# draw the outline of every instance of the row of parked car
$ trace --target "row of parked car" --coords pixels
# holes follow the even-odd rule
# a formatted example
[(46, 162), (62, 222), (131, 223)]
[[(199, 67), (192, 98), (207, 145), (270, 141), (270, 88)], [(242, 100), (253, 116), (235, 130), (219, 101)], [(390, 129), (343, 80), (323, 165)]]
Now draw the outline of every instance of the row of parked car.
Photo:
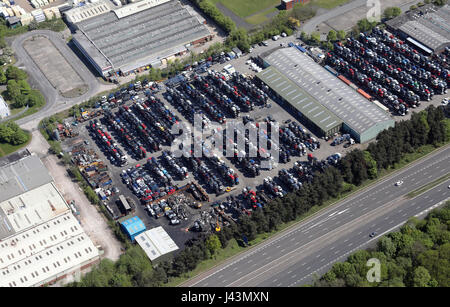
[(123, 181), (141, 201), (144, 205), (165, 195), (174, 193), (176, 191), (177, 187), (173, 185), (173, 182), (168, 179), (164, 181), (160, 180), (159, 174), (151, 166), (148, 162), (146, 165), (139, 164), (134, 167), (123, 170), (121, 174), (121, 177)]
[(408, 112), (408, 108), (414, 108), (420, 105), (420, 100), (430, 101), (434, 94), (444, 94), (447, 90), (449, 72), (438, 63), (428, 58), (416, 51), (387, 31), (375, 28), (370, 35), (361, 33), (359, 39), (348, 38), (346, 44), (336, 43), (333, 52), (328, 53), (327, 62), (337, 70), (354, 81), (389, 107), (396, 110), (400, 115), (404, 115)]

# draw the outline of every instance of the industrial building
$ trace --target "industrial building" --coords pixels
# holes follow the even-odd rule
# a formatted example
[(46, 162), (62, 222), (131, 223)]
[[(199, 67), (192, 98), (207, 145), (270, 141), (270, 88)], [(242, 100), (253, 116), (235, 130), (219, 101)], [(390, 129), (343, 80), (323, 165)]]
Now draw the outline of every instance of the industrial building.
[(37, 156), (29, 154), (25, 155), (14, 155), (18, 159), (2, 161), (0, 169), (0, 287), (18, 287), (41, 286), (64, 278), (70, 274), (83, 270), (99, 260), (99, 252), (82, 228), (63, 197), (55, 186), (52, 178), (45, 167)]
[(167, 255), (179, 249), (175, 242), (172, 239), (163, 228), (160, 226), (155, 228), (148, 230), (135, 237), (136, 241), (141, 247), (145, 252), (151, 261), (153, 261), (165, 255)]
[(1, 95), (0, 96), (0, 119), (7, 117), (10, 115), (10, 110), (8, 105), (5, 101)]
[(423, 7), (406, 13), (386, 22), (389, 30), (393, 31), (403, 39), (415, 46), (423, 52), (427, 54), (436, 53), (443, 51), (445, 47), (450, 46), (450, 6), (446, 5), (442, 7), (438, 7), (431, 5), (427, 5)]
[(77, 30), (73, 37), (73, 41), (99, 74), (105, 77), (115, 74), (125, 75), (147, 69), (151, 66), (156, 67), (166, 63), (168, 59), (172, 59), (177, 55), (181, 55), (187, 52), (190, 46), (210, 40), (212, 36), (206, 26), (194, 15), (192, 10), (188, 10), (177, 1), (171, 0), (145, 0), (130, 4), (120, 8), (89, 16), (88, 12), (77, 17), (65, 12), (67, 20), (72, 19)]
[(285, 10), (289, 10), (293, 8), (295, 4), (299, 3), (304, 4), (309, 2), (309, 0), (281, 0), (281, 8)]
[(265, 67), (269, 67), (255, 75), (271, 89), (273, 93), (302, 121), (307, 123), (315, 133), (324, 136), (330, 136), (341, 129), (351, 134), (357, 142), (364, 143), (373, 139), (383, 130), (394, 126), (394, 120), (384, 111), (349, 87), (318, 64), (310, 57), (295, 47), (278, 49), (262, 59)]
[(136, 237), (137, 236), (146, 230), (146, 228), (144, 224), (140, 218), (136, 216), (135, 216), (131, 218), (128, 218), (120, 222), (120, 225), (122, 229), (131, 241), (134, 242)]

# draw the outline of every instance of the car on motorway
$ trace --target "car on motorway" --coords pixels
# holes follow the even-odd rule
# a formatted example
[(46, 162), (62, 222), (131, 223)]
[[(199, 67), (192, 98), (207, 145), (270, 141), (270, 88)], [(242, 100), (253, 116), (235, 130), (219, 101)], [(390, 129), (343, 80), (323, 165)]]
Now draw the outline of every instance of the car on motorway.
[(368, 236), (373, 237), (375, 237), (377, 234), (377, 232), (373, 232)]
[(398, 181), (394, 184), (397, 186), (401, 186), (403, 183), (403, 181), (401, 180), (399, 181)]
[(448, 187), (450, 190), (450, 185)]

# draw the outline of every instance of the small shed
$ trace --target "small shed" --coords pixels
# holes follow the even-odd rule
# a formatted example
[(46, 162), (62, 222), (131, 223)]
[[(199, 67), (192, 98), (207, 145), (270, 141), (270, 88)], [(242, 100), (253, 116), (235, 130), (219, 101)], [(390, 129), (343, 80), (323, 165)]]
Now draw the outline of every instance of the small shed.
[(20, 26), (21, 26), (20, 18), (17, 17), (17, 16), (14, 16), (10, 17), (6, 19), (7, 21), (7, 25), (11, 28), (16, 28)]
[(140, 218), (136, 216), (133, 217), (125, 220), (120, 223), (122, 229), (125, 233), (130, 239), (134, 244), (135, 241), (135, 237), (137, 236), (146, 230), (146, 228), (144, 224)]
[(236, 54), (237, 57), (241, 57), (243, 54), (241, 50), (239, 48), (235, 47), (231, 50)]

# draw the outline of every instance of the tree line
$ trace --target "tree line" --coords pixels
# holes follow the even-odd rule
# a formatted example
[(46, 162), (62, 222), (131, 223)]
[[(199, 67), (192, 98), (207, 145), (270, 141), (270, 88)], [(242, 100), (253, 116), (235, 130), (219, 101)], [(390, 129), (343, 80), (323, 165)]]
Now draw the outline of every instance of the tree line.
[[(413, 114), (410, 120), (399, 122), (393, 127), (380, 133), (377, 137), (377, 141), (370, 144), (367, 150), (354, 150), (341, 159), (337, 167), (331, 166), (317, 172), (311, 181), (303, 183), (302, 188), (281, 198), (274, 199), (263, 207), (253, 211), (251, 215), (241, 215), (237, 224), (232, 224), (213, 234), (202, 234), (188, 241), (184, 249), (177, 254), (172, 261), (165, 261), (161, 263), (143, 279), (141, 275), (142, 270), (136, 270), (131, 272), (124, 269), (119, 270), (120, 280), (124, 281), (122, 285), (147, 286), (163, 285), (168, 282), (171, 278), (183, 276), (187, 272), (194, 270), (201, 261), (209, 259), (221, 248), (227, 247), (230, 241), (234, 239), (243, 244), (244, 235), (249, 241), (255, 239), (257, 235), (277, 230), (284, 223), (292, 221), (313, 209), (319, 207), (329, 200), (337, 198), (354, 187), (363, 184), (367, 179), (377, 178), (379, 170), (392, 168), (405, 154), (413, 152), (423, 145), (431, 144), (437, 146), (450, 140), (450, 133), (445, 123), (442, 109), (431, 106), (422, 112)], [(71, 284), (71, 286), (83, 286), (118, 285), (111, 268), (116, 265), (110, 263), (101, 265), (78, 283)], [(145, 260), (135, 260), (129, 257), (128, 250), (123, 257), (131, 262), (140, 261), (145, 262)], [(133, 248), (131, 253), (136, 253)], [(150, 262), (147, 258), (148, 266)]]
[(27, 142), (30, 136), (15, 123), (11, 121), (8, 121), (4, 123), (0, 123), (0, 143), (6, 143), (14, 146), (23, 144)]
[(26, 72), (16, 67), (11, 65), (4, 71), (0, 68), (0, 84), (7, 84), (6, 94), (6, 98), (11, 101), (12, 101), (11, 106), (15, 108), (20, 108), (26, 106), (31, 107), (35, 106), (39, 107), (45, 105), (45, 100), (42, 94), (37, 90), (32, 89), (27, 80), (28, 76)]
[[(377, 242), (376, 248), (358, 251), (349, 256), (345, 262), (335, 263), (329, 271), (313, 282), (313, 286), (322, 287), (369, 287), (450, 287), (450, 281), (450, 201), (443, 209), (431, 211), (423, 221), (413, 217), (396, 232), (385, 235)], [(367, 275), (370, 266), (366, 265), (367, 261), (372, 258), (379, 259), (381, 266), (380, 282), (368, 282)]]

